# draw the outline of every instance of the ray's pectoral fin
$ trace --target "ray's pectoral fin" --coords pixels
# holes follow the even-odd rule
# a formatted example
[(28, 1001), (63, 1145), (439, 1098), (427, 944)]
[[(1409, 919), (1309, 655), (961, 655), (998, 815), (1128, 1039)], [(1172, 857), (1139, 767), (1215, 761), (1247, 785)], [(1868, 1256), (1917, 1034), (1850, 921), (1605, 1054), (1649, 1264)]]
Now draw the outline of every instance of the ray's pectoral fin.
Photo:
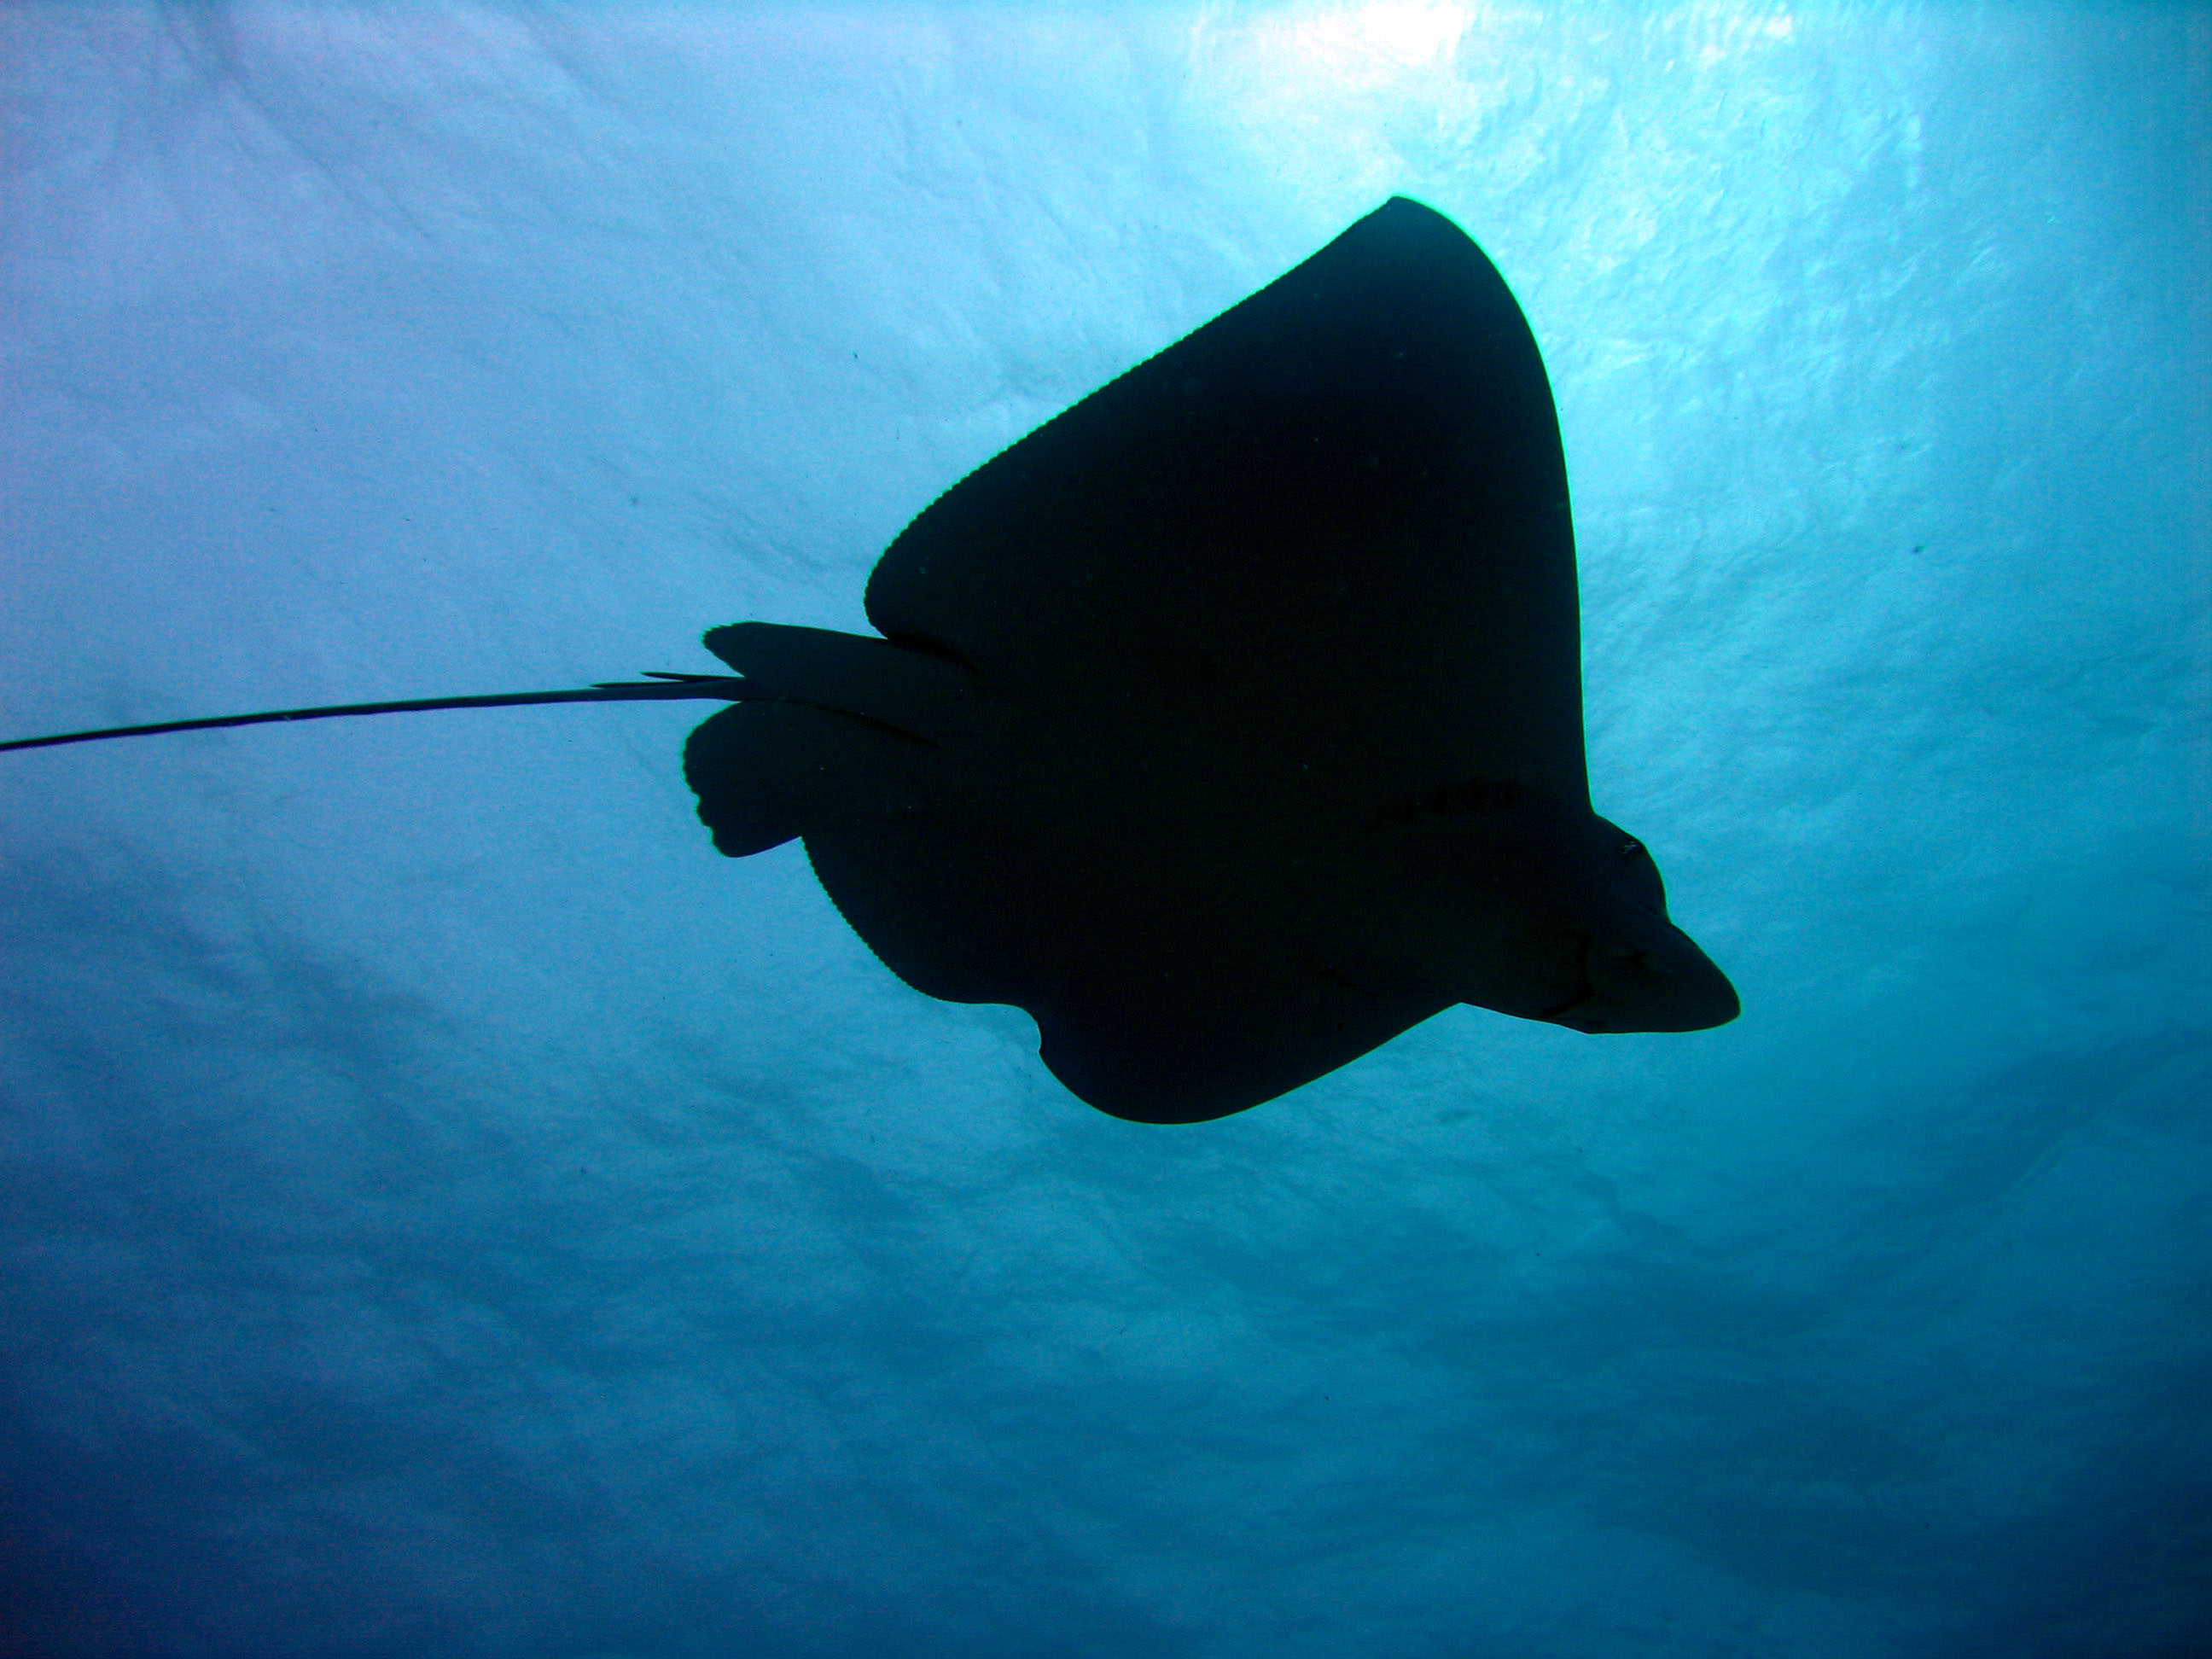
[(895, 815), (913, 804), (921, 759), (960, 725), (975, 678), (972, 671), (950, 653), (927, 646), (807, 628), (750, 622), (713, 629), (704, 636), (708, 649), (770, 696), (736, 705), (701, 724), (685, 744), (684, 772), (719, 852), (735, 858), (763, 851), (810, 831), (868, 815)]
[(1253, 988), (1203, 984), (1165, 1006), (1142, 1006), (1101, 997), (1073, 1012), (1035, 998), (1027, 1006), (1040, 1027), (1042, 1059), (1069, 1090), (1100, 1110), (1127, 1121), (1165, 1125), (1208, 1121), (1249, 1109), (1345, 1066), (1449, 1005), (1444, 997), (1382, 996), (1327, 980), (1327, 975), (1302, 975), (1306, 982), (1266, 995)]

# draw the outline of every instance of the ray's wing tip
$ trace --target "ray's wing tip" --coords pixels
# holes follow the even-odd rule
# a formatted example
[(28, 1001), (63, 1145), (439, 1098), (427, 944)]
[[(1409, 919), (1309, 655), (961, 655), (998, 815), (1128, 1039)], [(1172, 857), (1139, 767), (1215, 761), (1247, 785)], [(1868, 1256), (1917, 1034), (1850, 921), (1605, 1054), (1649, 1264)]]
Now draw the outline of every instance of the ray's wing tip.
[(1471, 240), (1462, 227), (1448, 215), (1428, 204), (1406, 195), (1393, 195), (1358, 222), (1383, 228), (1394, 225), (1409, 231), (1418, 228), (1447, 234), (1455, 240)]

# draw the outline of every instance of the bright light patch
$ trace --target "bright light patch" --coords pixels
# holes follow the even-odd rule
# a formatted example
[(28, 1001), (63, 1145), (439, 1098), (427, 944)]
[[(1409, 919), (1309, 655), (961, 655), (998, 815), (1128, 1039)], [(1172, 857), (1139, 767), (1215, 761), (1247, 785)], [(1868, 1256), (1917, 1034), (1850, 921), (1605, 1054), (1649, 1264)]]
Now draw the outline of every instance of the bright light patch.
[(1749, 16), (1729, 21), (1721, 30), (1719, 38), (1707, 44), (1699, 52), (1698, 60), (1700, 69), (1711, 70), (1736, 53), (1765, 43), (1789, 43), (1795, 40), (1794, 18), (1785, 11), (1763, 17)]
[(1297, 26), (1297, 44), (1303, 53), (1338, 71), (1375, 73), (1394, 68), (1417, 68), (1454, 52), (1468, 21), (1465, 9), (1456, 4), (1377, 3), (1322, 14)]

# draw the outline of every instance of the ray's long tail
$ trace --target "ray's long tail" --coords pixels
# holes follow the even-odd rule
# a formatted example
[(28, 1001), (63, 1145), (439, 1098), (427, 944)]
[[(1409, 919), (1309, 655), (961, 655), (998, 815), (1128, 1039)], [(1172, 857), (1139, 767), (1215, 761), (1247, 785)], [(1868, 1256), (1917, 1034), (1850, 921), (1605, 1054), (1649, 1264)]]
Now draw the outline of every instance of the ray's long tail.
[(123, 738), (267, 723), (439, 709), (544, 703), (689, 699), (740, 702), (769, 699), (774, 695), (739, 677), (648, 672), (644, 681), (603, 683), (582, 689), (416, 699), (262, 712), (79, 732), (0, 742), (0, 750), (20, 750)]

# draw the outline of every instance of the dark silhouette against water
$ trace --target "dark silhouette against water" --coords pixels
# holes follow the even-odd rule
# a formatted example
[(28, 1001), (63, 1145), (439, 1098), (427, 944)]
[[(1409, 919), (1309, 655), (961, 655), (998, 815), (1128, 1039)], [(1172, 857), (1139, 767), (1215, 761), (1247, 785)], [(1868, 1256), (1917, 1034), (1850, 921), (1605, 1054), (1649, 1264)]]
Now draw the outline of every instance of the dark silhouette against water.
[(1305, 263), (1032, 433), (944, 493), (884, 553), (866, 590), (873, 637), (751, 622), (712, 630), (705, 642), (737, 675), (250, 715), (27, 740), (7, 748), (279, 719), (529, 702), (714, 697), (733, 703), (691, 733), (684, 767), (717, 848), (738, 858), (799, 838), (844, 918), (895, 974), (933, 998), (1020, 1006), (1037, 1020), (1043, 1060), (1075, 1095), (1117, 1117), (1169, 1124), (1237, 1113), (1319, 1078), (1460, 1001), (1592, 1032), (1698, 1030), (1734, 1018), (1739, 1004), (1725, 977), (1668, 918), (1658, 871), (1638, 841), (1591, 811), (1583, 759), (1575, 560), (1561, 442), (1540, 356), (1510, 290), (1465, 233), (1431, 210), (1399, 198), (1363, 219)]

